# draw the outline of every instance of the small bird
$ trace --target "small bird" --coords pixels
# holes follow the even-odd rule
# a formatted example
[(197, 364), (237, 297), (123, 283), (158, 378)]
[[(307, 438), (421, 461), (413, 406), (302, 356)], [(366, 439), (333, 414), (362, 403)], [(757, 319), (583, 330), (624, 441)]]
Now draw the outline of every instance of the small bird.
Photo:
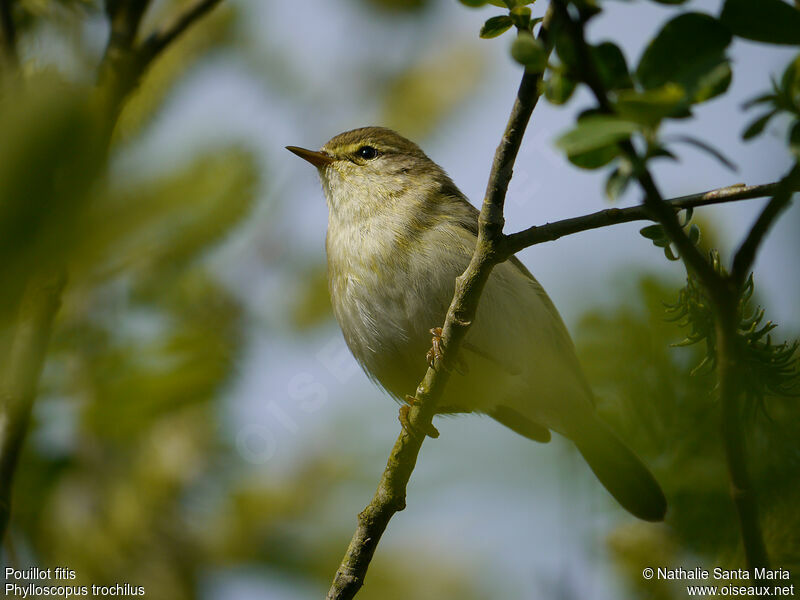
[[(414, 143), (388, 128), (366, 126), (334, 136), (319, 152), (293, 146), (286, 148), (317, 167), (330, 213), (326, 242), (329, 289), (334, 313), (350, 350), (369, 376), (399, 401), (414, 390), (428, 368), (423, 357), (431, 344), (431, 327), (443, 323), (455, 289), (455, 279), (466, 269), (476, 245), (479, 214), (444, 171)], [(662, 521), (666, 510), (665, 496), (652, 474), (598, 417), (594, 407), (594, 396), (582, 372), (571, 338), (556, 308), (539, 283), (516, 257), (494, 267), (482, 295), (475, 319), (462, 344), (455, 370), (438, 405), (437, 414), (484, 413), (516, 432), (537, 442), (549, 442), (552, 430), (572, 440), (602, 484), (625, 509), (643, 520)]]

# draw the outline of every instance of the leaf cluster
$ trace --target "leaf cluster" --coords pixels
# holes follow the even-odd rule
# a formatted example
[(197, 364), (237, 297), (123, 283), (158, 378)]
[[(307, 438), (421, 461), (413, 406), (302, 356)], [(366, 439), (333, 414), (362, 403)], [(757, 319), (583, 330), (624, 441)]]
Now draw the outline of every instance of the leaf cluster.
[(510, 51), (512, 57), (529, 71), (539, 73), (544, 72), (548, 65), (547, 57), (548, 53), (541, 41), (533, 36), (533, 31), (535, 26), (543, 21), (542, 17), (533, 18), (530, 6), (536, 0), (511, 0), (504, 2), (468, 1), (462, 0), (462, 3), (475, 7), (489, 3), (501, 7), (509, 9), (507, 14), (495, 16), (488, 19), (480, 29), (480, 38), (489, 39), (497, 37), (509, 30), (512, 26), (517, 28), (517, 35), (512, 43)]
[[(587, 56), (570, 25), (555, 17), (550, 32), (556, 56), (550, 61), (543, 44), (532, 35), (533, 27), (541, 19), (531, 19), (529, 2), (512, 1), (461, 0), (468, 6), (482, 6), (488, 3), (508, 9), (508, 13), (492, 17), (485, 22), (479, 35), (484, 38), (495, 38), (515, 26), (519, 32), (511, 46), (511, 56), (530, 71), (547, 73), (540, 90), (551, 103), (559, 105), (567, 103), (581, 83), (588, 83), (589, 72), (596, 75), (590, 85), (601, 90), (609, 104), (581, 112), (574, 128), (560, 136), (556, 142), (573, 164), (581, 168), (596, 169), (616, 162), (606, 181), (606, 195), (613, 200), (620, 196), (637, 173), (621, 149), (621, 142), (635, 141), (646, 160), (661, 159), (678, 160), (668, 144), (685, 143), (704, 151), (732, 170), (737, 169), (717, 148), (687, 134), (668, 139), (659, 135), (660, 127), (666, 120), (683, 120), (693, 117), (693, 107), (725, 94), (734, 76), (728, 50), (734, 37), (774, 44), (800, 44), (800, 11), (780, 0), (765, 0), (755, 17), (752, 4), (744, 0), (726, 0), (718, 16), (699, 12), (684, 12), (668, 20), (654, 36), (635, 65), (630, 66), (620, 47), (610, 40), (589, 45)], [(774, 82), (772, 93), (755, 98), (746, 106), (769, 105), (769, 110), (751, 123), (744, 132), (745, 140), (758, 135), (775, 115), (787, 112), (795, 117), (789, 136), (789, 148), (797, 155), (800, 151), (800, 122), (797, 118), (800, 94), (798, 58), (787, 69), (780, 83)], [(581, 28), (602, 12), (601, 2), (594, 0), (573, 0), (569, 5)], [(685, 0), (654, 0), (662, 4), (682, 5)]]
[[(676, 156), (667, 148), (666, 140), (659, 138), (659, 128), (665, 120), (690, 118), (694, 106), (708, 101), (724, 93), (730, 85), (732, 74), (727, 51), (733, 37), (725, 26), (712, 16), (703, 13), (686, 12), (668, 21), (650, 42), (634, 68), (630, 68), (621, 49), (614, 42), (606, 41), (589, 46), (590, 65), (583, 64), (581, 54), (568, 26), (557, 21), (554, 25), (555, 48), (559, 62), (551, 71), (543, 85), (544, 96), (553, 104), (563, 104), (569, 101), (580, 82), (584, 80), (588, 69), (598, 75), (597, 85), (601, 87), (608, 99), (608, 110), (589, 109), (581, 114), (575, 127), (561, 136), (556, 142), (574, 165), (593, 170), (615, 161), (619, 163), (607, 179), (606, 192), (611, 199), (617, 198), (635, 174), (620, 150), (620, 142), (638, 138), (645, 150), (645, 160), (664, 158), (676, 160)], [(731, 163), (707, 144), (690, 136), (682, 136), (671, 141), (691, 144), (709, 152), (729, 167)], [(599, 8), (586, 16), (584, 22), (598, 14)]]
[[(717, 407), (710, 401), (714, 375), (706, 368), (690, 373), (706, 352), (699, 344), (677, 349), (674, 343), (683, 336), (677, 322), (664, 319), (664, 300), (675, 295), (675, 285), (654, 276), (624, 274), (629, 284), (615, 287), (626, 292), (616, 307), (592, 310), (581, 318), (575, 337), (580, 359), (598, 396), (598, 411), (653, 470), (671, 502), (665, 529), (639, 523), (624, 523), (608, 536), (611, 554), (626, 576), (632, 591), (624, 597), (671, 599), (685, 598), (685, 587), (673, 586), (671, 582), (642, 580), (642, 569), (653, 564), (682, 565), (698, 562), (733, 567), (742, 566), (741, 543), (736, 534), (736, 515), (730, 499), (721, 437), (715, 434), (719, 427)], [(800, 455), (797, 448), (800, 437), (800, 406), (794, 397), (772, 396), (769, 400), (770, 419), (753, 419), (748, 426), (748, 451), (753, 457), (749, 467), (758, 487), (765, 538), (775, 564), (790, 565), (796, 562), (798, 517), (796, 501), (800, 483)]]
[[(640, 229), (640, 234), (651, 241), (657, 247), (663, 248), (664, 253), (667, 259), (671, 261), (677, 261), (680, 257), (677, 251), (672, 247), (669, 239), (663, 227), (657, 223)], [(692, 244), (697, 245), (700, 239), (700, 230), (697, 224), (692, 224), (689, 228), (687, 235)], [(690, 208), (685, 211), (685, 216), (681, 226), (685, 229), (691, 220), (694, 210)]]
[(743, 131), (742, 136), (745, 140), (752, 139), (762, 134), (769, 122), (778, 115), (787, 115), (791, 120), (788, 130), (788, 145), (796, 160), (800, 160), (800, 55), (799, 53), (784, 71), (779, 81), (773, 78), (771, 92), (759, 96), (745, 103), (744, 108), (750, 108), (764, 105), (768, 110), (752, 121)]
[[(797, 385), (800, 380), (800, 359), (796, 354), (800, 341), (773, 342), (771, 332), (778, 326), (770, 320), (764, 321), (765, 309), (758, 305), (753, 306), (751, 301), (756, 290), (752, 273), (743, 287), (737, 308), (738, 321), (737, 336), (739, 363), (743, 369), (737, 377), (748, 399), (763, 406), (765, 396), (796, 395), (800, 392)], [(690, 275), (684, 288), (680, 290), (676, 302), (667, 305), (670, 319), (689, 329), (687, 337), (676, 345), (685, 346), (705, 342), (706, 353), (702, 361), (694, 368), (693, 373), (706, 369), (713, 369), (716, 365), (715, 311), (707, 293), (694, 276)], [(712, 264), (720, 273), (723, 268), (716, 252), (712, 252)]]

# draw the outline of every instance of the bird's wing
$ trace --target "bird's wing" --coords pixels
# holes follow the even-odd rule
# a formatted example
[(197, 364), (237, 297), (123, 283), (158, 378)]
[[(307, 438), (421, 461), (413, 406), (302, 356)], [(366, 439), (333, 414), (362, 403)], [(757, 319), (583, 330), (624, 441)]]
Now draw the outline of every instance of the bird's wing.
[[(474, 324), (465, 340), (463, 355), (468, 365), (475, 362), (504, 380), (505, 390), (496, 394), (494, 406), (504, 406), (524, 415), (528, 419), (561, 431), (565, 430), (565, 413), (591, 407), (593, 395), (580, 367), (571, 338), (555, 306), (539, 283), (518, 259), (513, 258), (494, 267), (483, 293)], [(462, 210), (463, 217), (457, 230), (463, 251), (472, 254), (477, 238), (477, 210), (467, 211)], [(493, 406), (488, 406), (485, 411), (490, 412)], [(470, 216), (470, 226), (466, 221)]]

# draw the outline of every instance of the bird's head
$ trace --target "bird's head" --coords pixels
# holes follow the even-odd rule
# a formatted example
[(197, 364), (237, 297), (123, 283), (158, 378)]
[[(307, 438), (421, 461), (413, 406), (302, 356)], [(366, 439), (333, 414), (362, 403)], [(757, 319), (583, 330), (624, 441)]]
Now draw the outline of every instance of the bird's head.
[(437, 197), (444, 186), (452, 186), (452, 182), (442, 169), (426, 156), (419, 146), (390, 129), (379, 127), (364, 127), (339, 134), (326, 143), (319, 152), (292, 146), (286, 148), (315, 166), (317, 166), (331, 212), (343, 212), (349, 215), (360, 214), (374, 214), (386, 208), (396, 209), (410, 207), (424, 199)]

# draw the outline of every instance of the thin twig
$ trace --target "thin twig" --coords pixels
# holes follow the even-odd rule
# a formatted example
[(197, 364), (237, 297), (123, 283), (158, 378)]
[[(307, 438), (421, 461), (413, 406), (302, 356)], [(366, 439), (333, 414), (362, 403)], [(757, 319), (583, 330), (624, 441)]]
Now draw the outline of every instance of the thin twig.
[(27, 430), (40, 372), (43, 365), (53, 321), (59, 305), (61, 292), (65, 283), (65, 275), (60, 273), (30, 280), (22, 299), (14, 337), (0, 386), (0, 543), (7, 529), (10, 513), (12, 483), (20, 452)]
[[(104, 75), (119, 69), (122, 64), (132, 62), (134, 45), (142, 18), (149, 5), (149, 0), (119, 0), (109, 5), (110, 32), (109, 38), (99, 71)], [(126, 72), (131, 66), (127, 65)], [(119, 77), (119, 73), (114, 73)]]
[[(526, 126), (538, 99), (537, 87), (542, 74), (526, 72), (523, 76), (506, 130), (496, 151), (479, 220), (478, 243), (468, 268), (456, 281), (456, 290), (445, 320), (442, 337), (446, 350), (446, 362), (454, 360), (464, 337), (475, 316), (481, 291), (494, 265), (501, 261), (497, 249), (503, 239), (503, 204), (513, 167)], [(354, 597), (363, 584), (368, 567), (387, 524), (394, 514), (405, 507), (406, 489), (425, 435), (412, 435), (403, 430), (395, 443), (373, 499), (359, 515), (357, 527), (327, 595), (327, 600), (348, 600)], [(449, 378), (449, 370), (437, 363), (435, 368), (429, 368), (416, 391), (415, 401), (407, 416), (412, 428), (419, 432), (430, 431), (438, 400)], [(548, 46), (547, 32), (552, 15), (549, 8), (538, 37)]]
[(764, 208), (735, 255), (730, 276), (726, 280), (729, 294), (717, 305), (716, 334), (718, 372), (718, 386), (722, 416), (722, 432), (732, 500), (737, 514), (744, 548), (746, 563), (751, 570), (769, 567), (769, 558), (760, 525), (756, 491), (753, 487), (747, 464), (746, 445), (741, 413), (742, 390), (741, 381), (742, 350), (738, 333), (739, 317), (738, 307), (742, 286), (752, 267), (757, 251), (768, 231), (779, 215), (788, 205), (800, 181), (800, 164), (795, 164), (791, 171), (775, 186), (771, 199)]
[[(737, 280), (716, 271), (690, 240), (679, 223), (675, 211), (664, 201), (645, 163), (629, 140), (620, 144), (620, 148), (631, 162), (639, 182), (645, 193), (644, 205), (649, 208), (679, 251), (684, 262), (696, 275), (709, 294), (714, 309), (716, 324), (716, 343), (722, 354), (718, 371), (718, 390), (722, 408), (721, 430), (724, 441), (733, 502), (736, 508), (748, 568), (752, 570), (768, 566), (768, 558), (759, 521), (754, 489), (748, 473), (740, 415), (740, 393), (738, 376), (741, 371), (741, 358), (738, 352), (738, 304), (742, 286)], [(569, 28), (581, 65), (583, 78), (594, 94), (601, 110), (610, 114), (614, 112), (593, 62), (584, 36), (583, 25), (574, 22), (567, 11), (566, 0), (553, 0), (559, 20)], [(740, 271), (749, 269), (758, 245), (771, 224), (789, 200), (791, 194), (782, 192), (790, 186), (784, 180), (749, 235), (744, 247), (737, 255)]]
[(116, 121), (125, 99), (138, 84), (143, 74), (155, 58), (193, 24), (223, 0), (200, 0), (195, 2), (175, 19), (172, 23), (157, 30), (139, 45), (135, 43), (143, 15), (149, 5), (150, 0), (107, 0), (107, 11), (111, 26), (111, 32), (105, 54), (99, 68), (99, 74), (106, 87), (107, 93), (105, 109), (107, 115), (106, 121), (110, 126)]
[[(510, 256), (525, 248), (545, 242), (553, 241), (567, 235), (611, 225), (643, 220), (655, 221), (659, 220), (646, 205), (638, 205), (619, 209), (612, 208), (581, 216), (561, 220), (543, 225), (534, 226), (507, 236), (503, 248), (504, 256)], [(768, 197), (775, 193), (782, 182), (752, 186), (735, 185), (695, 194), (669, 199), (664, 202), (676, 212), (684, 209), (743, 200)], [(795, 184), (795, 190), (800, 189), (800, 184)]]
[[(645, 194), (643, 202), (652, 212), (678, 250), (686, 265), (696, 272), (712, 294), (719, 293), (719, 277), (707, 259), (691, 241), (681, 226), (674, 211), (666, 204), (645, 162), (639, 155), (631, 142), (628, 140), (620, 143), (620, 148), (632, 164), (634, 173)], [(596, 68), (584, 35), (583, 24), (575, 22), (569, 14), (567, 7), (568, 0), (553, 0), (553, 5), (560, 23), (567, 27), (574, 43), (580, 67), (580, 75), (595, 97), (601, 111), (608, 114), (615, 114), (609, 99), (601, 78)]]
[(198, 0), (181, 14), (170, 24), (152, 33), (142, 44), (139, 53), (143, 69), (161, 52), (195, 22), (204, 16), (223, 0)]
[(721, 408), (721, 429), (729, 478), (730, 492), (739, 523), (746, 563), (749, 569), (769, 568), (769, 559), (760, 525), (756, 491), (753, 486), (748, 467), (741, 409), (742, 387), (741, 383), (742, 367), (738, 331), (738, 289), (732, 288), (727, 300), (716, 307), (717, 385)]
[(800, 180), (800, 163), (797, 163), (775, 189), (772, 198), (760, 214), (756, 222), (734, 256), (731, 275), (737, 287), (742, 285), (750, 272), (757, 250), (768, 231), (777, 218), (788, 206)]
[(2, 50), (7, 62), (14, 67), (17, 67), (19, 62), (17, 50), (17, 42), (16, 29), (12, 13), (12, 5), (14, 0), (0, 0), (0, 41), (2, 44)]

